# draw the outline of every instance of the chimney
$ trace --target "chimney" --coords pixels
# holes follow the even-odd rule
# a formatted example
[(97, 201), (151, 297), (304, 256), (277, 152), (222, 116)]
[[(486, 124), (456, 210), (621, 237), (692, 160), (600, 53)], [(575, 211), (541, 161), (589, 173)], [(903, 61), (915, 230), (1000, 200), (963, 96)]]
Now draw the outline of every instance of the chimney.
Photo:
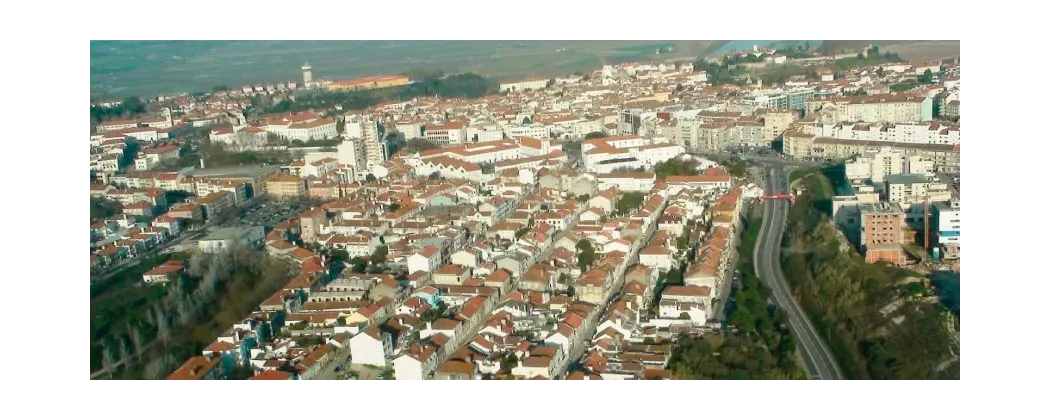
[(200, 168), (203, 169), (205, 168), (204, 160), (202, 157), (200, 160)]

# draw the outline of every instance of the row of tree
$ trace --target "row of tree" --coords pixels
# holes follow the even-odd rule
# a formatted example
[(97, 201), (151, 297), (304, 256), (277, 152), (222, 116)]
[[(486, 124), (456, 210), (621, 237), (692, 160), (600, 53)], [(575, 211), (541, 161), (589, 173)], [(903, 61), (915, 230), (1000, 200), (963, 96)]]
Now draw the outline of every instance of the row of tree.
[[(173, 362), (177, 363), (211, 342), (216, 335), (251, 312), (253, 308), (286, 283), (299, 269), (287, 262), (244, 247), (236, 247), (223, 252), (214, 254), (196, 253), (188, 259), (186, 275), (166, 287), (163, 298), (145, 304), (126, 307), (127, 314), (114, 314), (126, 320), (123, 328), (111, 328), (105, 336), (97, 337), (97, 349), (102, 368), (107, 369), (119, 364), (147, 379), (158, 379), (171, 372)], [(137, 364), (145, 365), (142, 369), (131, 369)]]
[(407, 100), (419, 97), (432, 97), (453, 98), (457, 97), (478, 98), (498, 92), (498, 82), (473, 73), (466, 73), (447, 75), (438, 73), (430, 75), (409, 85), (371, 90), (349, 91), (318, 91), (297, 95), (295, 100), (285, 99), (268, 106), (262, 103), (258, 103), (265, 113), (297, 112), (312, 109), (322, 109), (337, 105), (349, 110), (364, 109), (388, 100)]
[(146, 103), (139, 98), (134, 96), (124, 99), (119, 105), (106, 107), (100, 105), (90, 106), (90, 115), (92, 124), (97, 124), (104, 121), (124, 119), (132, 119), (147, 112), (147, 108)]

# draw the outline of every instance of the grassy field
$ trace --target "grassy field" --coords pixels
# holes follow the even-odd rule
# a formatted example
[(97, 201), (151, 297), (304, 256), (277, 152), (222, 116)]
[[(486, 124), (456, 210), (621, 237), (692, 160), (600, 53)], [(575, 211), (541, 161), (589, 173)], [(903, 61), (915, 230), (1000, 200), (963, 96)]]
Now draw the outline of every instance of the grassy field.
[[(92, 41), (91, 46), (91, 93), (96, 96), (116, 97), (202, 91), (221, 85), (236, 87), (249, 83), (301, 80), (301, 65), (307, 61), (312, 65), (315, 78), (341, 79), (385, 73), (399, 73), (417, 69), (441, 69), (449, 71), (468, 71), (499, 79), (538, 76), (555, 76), (596, 69), (604, 63), (682, 58), (689, 59), (709, 52), (720, 45), (719, 41), (306, 41)], [(653, 46), (674, 46), (675, 53), (655, 55)]]
[(886, 46), (883, 50), (889, 52), (896, 53), (906, 60), (923, 61), (929, 61), (955, 57), (960, 57), (960, 41), (956, 40), (954, 41), (921, 41), (912, 43)]

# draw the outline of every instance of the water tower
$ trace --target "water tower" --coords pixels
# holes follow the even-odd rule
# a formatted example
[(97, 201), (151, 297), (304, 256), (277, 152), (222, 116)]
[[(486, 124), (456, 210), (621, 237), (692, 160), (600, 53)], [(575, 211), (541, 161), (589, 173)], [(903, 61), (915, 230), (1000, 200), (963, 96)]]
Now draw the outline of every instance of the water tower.
[(312, 68), (307, 61), (302, 67), (303, 81), (304, 85), (309, 85), (312, 81)]

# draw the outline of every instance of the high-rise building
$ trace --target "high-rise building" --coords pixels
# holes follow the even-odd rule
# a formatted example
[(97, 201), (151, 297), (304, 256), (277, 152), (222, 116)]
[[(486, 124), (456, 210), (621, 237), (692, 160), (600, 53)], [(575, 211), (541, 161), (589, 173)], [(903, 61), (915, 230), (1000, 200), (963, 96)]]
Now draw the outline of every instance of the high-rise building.
[(365, 170), (375, 165), (380, 165), (387, 160), (385, 142), (381, 140), (379, 121), (368, 119), (362, 122), (362, 139), (364, 144), (365, 160)]
[(307, 61), (302, 67), (303, 79), (304, 86), (308, 85), (313, 81), (312, 74), (312, 68)]

